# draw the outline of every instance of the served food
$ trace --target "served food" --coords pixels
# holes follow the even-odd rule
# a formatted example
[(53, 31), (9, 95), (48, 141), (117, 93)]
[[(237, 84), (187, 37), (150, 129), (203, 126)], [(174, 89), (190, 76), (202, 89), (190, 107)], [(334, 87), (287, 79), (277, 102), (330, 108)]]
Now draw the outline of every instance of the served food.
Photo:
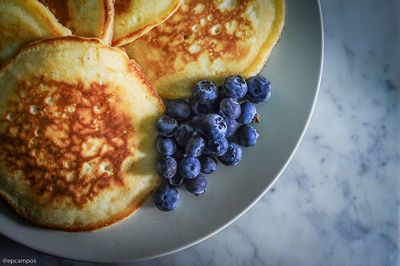
[(192, 88), (197, 81), (205, 79), (211, 80), (220, 84), (226, 76), (239, 74), (246, 78), (258, 74), (268, 58), (273, 47), (279, 39), (284, 23), (285, 8), (284, 0), (248, 0), (234, 1), (188, 0), (183, 2), (181, 8), (169, 19), (145, 35), (125, 47), (128, 55), (139, 63), (161, 97), (171, 99), (190, 97)]
[(50, 10), (64, 26), (72, 30), (72, 34), (87, 37), (95, 37), (103, 40), (107, 44), (111, 44), (113, 34), (114, 20), (114, 5), (113, 0), (38, 0), (49, 8)]
[[(242, 148), (255, 145), (260, 135), (252, 124), (261, 121), (254, 104), (270, 100), (272, 84), (265, 78), (258, 75), (280, 35), (284, 23), (285, 9), (284, 0), (183, 0), (148, 1), (140, 0), (114, 0), (89, 0), (0, 0), (0, 118), (0, 195), (24, 218), (40, 226), (69, 231), (86, 231), (101, 228), (119, 221), (138, 209), (152, 192), (154, 203), (162, 212), (177, 208), (179, 197), (177, 187), (184, 185), (188, 191), (196, 195), (202, 195), (207, 187), (207, 175), (217, 170), (219, 160), (223, 165), (234, 166), (241, 161), (243, 154)], [(160, 97), (166, 100), (166, 109)]]
[(7, 60), (13, 56), (19, 48), (28, 43), (45, 38), (70, 35), (71, 31), (58, 22), (54, 15), (43, 5), (36, 0), (0, 0), (0, 67)]
[(164, 111), (162, 102), (146, 79), (140, 67), (121, 50), (107, 46), (99, 40), (71, 36), (52, 39), (48, 39), (28, 45), (0, 71), (0, 193), (21, 216), (38, 225), (70, 231), (92, 230), (117, 222), (137, 210), (160, 181), (155, 169), (157, 153), (154, 147), (157, 134), (154, 124)]
[(121, 46), (131, 42), (150, 31), (151, 29), (167, 20), (180, 6), (180, 0), (115, 0), (115, 19), (114, 36), (112, 44), (114, 46)]

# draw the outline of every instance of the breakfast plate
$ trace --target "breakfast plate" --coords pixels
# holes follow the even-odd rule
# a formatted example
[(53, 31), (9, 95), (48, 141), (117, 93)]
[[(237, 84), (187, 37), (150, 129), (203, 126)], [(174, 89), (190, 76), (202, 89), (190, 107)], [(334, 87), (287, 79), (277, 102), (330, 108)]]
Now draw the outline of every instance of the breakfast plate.
[(258, 106), (258, 111), (264, 121), (256, 126), (261, 136), (257, 145), (247, 149), (240, 164), (234, 168), (221, 166), (218, 171), (210, 177), (207, 191), (204, 195), (197, 197), (182, 190), (181, 200), (177, 209), (167, 213), (157, 210), (150, 198), (136, 214), (123, 221), (112, 226), (98, 231), (74, 233), (39, 228), (23, 221), (8, 207), (4, 201), (0, 201), (0, 233), (22, 244), (37, 250), (54, 255), (72, 259), (99, 262), (123, 262), (157, 257), (175, 252), (191, 246), (204, 240), (231, 224), (262, 197), (278, 178), (292, 157), (302, 138), (309, 122), (316, 100), (321, 76), (323, 57), (323, 38), (322, 21), (319, 1), (293, 0), (286, 0), (286, 23), (280, 41), (273, 51), (267, 65), (263, 69), (261, 74), (267, 77), (272, 82), (273, 95), (269, 103)]

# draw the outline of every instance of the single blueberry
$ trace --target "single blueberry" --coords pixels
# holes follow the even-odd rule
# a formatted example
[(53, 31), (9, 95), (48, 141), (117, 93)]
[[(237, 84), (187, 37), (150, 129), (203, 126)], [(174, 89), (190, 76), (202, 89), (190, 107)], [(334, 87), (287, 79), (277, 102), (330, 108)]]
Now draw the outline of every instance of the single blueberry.
[(205, 153), (210, 155), (221, 156), (227, 152), (229, 144), (226, 138), (221, 138), (223, 139), (215, 140), (211, 140), (213, 139), (208, 140), (206, 147)]
[(175, 141), (180, 145), (184, 147), (189, 138), (193, 135), (194, 130), (190, 123), (183, 123), (179, 125), (175, 133)]
[(245, 102), (241, 104), (241, 113), (237, 120), (239, 123), (244, 124), (250, 124), (253, 120), (256, 114), (256, 109), (255, 104), (254, 104), (250, 102)]
[(186, 101), (182, 100), (171, 100), (166, 103), (166, 112), (168, 116), (175, 119), (179, 121), (184, 120), (189, 118), (191, 114), (191, 106)]
[(222, 99), (219, 105), (219, 111), (221, 115), (225, 118), (236, 119), (240, 116), (241, 112), (241, 107), (237, 100), (232, 98), (226, 98)]
[(230, 166), (234, 166), (238, 164), (242, 158), (243, 153), (242, 149), (238, 144), (234, 143), (230, 143), (227, 151), (224, 155), (219, 157), (219, 160), (225, 165)]
[(271, 97), (272, 91), (272, 87), (270, 81), (268, 81), (265, 77), (261, 76), (255, 76), (250, 78), (247, 82), (248, 86), (247, 99), (251, 101), (253, 103), (257, 103), (264, 102), (270, 99)]
[(200, 172), (201, 168), (201, 166), (200, 161), (195, 157), (190, 157), (184, 157), (179, 161), (178, 168), (178, 174), (184, 178), (191, 179), (195, 178)]
[(203, 115), (198, 117), (198, 118), (194, 124), (196, 130), (200, 132), (201, 134), (210, 139), (217, 140), (225, 137), (226, 135), (227, 127), (226, 123), (223, 118), (219, 115), (215, 114), (206, 114), (208, 115)]
[(174, 119), (166, 115), (163, 115), (158, 121), (156, 126), (158, 131), (160, 135), (167, 137), (169, 137), (173, 136), (178, 126), (178, 122)]
[(194, 100), (202, 104), (205, 104), (214, 102), (218, 97), (218, 90), (216, 85), (212, 82), (207, 80), (204, 80), (197, 83), (193, 91), (193, 92), (192, 96)]
[(205, 175), (201, 174), (199, 174), (196, 178), (192, 179), (186, 179), (184, 182), (186, 189), (191, 193), (195, 194), (196, 196), (204, 194), (205, 191), (207, 187), (207, 178)]
[(160, 137), (157, 139), (156, 148), (160, 155), (167, 156), (172, 156), (176, 151), (176, 145), (173, 139), (172, 138), (164, 137)]
[(175, 176), (168, 180), (168, 182), (169, 184), (174, 187), (179, 187), (183, 185), (184, 179), (184, 178), (177, 174)]
[(243, 125), (238, 129), (237, 133), (239, 141), (239, 144), (244, 147), (248, 147), (253, 146), (255, 145), (259, 137), (259, 135), (257, 132), (255, 128), (250, 125)]
[(171, 178), (176, 174), (177, 170), (177, 161), (172, 157), (168, 156), (166, 157), (162, 157), (158, 160), (157, 165), (157, 170), (158, 174), (166, 179), (170, 179)]
[(216, 160), (211, 156), (206, 155), (206, 156), (201, 157), (200, 161), (201, 165), (201, 173), (208, 174), (210, 174), (216, 171), (217, 167), (218, 164)]
[(203, 114), (207, 114), (212, 113), (216, 111), (216, 104), (214, 103), (202, 104), (198, 102), (193, 100), (191, 103), (192, 112), (194, 115)]
[(227, 125), (227, 130), (226, 137), (230, 137), (233, 136), (236, 132), (239, 126), (239, 125), (237, 121), (233, 119), (226, 118), (225, 121)]
[(155, 191), (153, 194), (153, 200), (157, 208), (162, 211), (170, 211), (176, 208), (178, 204), (179, 200), (179, 194), (177, 190), (166, 183), (162, 183)]
[(225, 79), (222, 88), (223, 86), (224, 94), (228, 97), (236, 99), (240, 99), (243, 98), (246, 94), (248, 89), (247, 86), (246, 81), (240, 76), (230, 76)]
[(185, 148), (185, 154), (186, 156), (190, 156), (197, 157), (203, 154), (205, 146), (205, 142), (204, 138), (199, 135), (193, 135), (188, 141)]

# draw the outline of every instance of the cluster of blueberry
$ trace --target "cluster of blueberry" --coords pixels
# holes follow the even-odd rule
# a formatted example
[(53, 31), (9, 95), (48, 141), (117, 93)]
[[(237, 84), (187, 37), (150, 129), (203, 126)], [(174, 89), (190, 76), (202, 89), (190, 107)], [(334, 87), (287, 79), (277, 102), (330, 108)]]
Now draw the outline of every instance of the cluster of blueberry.
[(157, 171), (165, 179), (153, 194), (154, 203), (161, 211), (169, 211), (175, 209), (179, 200), (179, 195), (176, 188), (184, 185), (188, 191), (198, 196), (205, 192), (207, 185), (207, 179), (205, 175), (213, 173), (217, 168), (217, 157), (223, 165), (233, 166), (238, 164), (243, 156), (242, 147), (247, 147), (255, 145), (259, 136), (252, 123), (259, 120), (256, 110), (255, 104), (269, 100), (271, 96), (271, 83), (265, 78), (261, 76), (256, 76), (246, 80), (239, 76), (229, 76), (224, 82), (220, 89), (211, 81), (205, 80), (196, 84), (191, 99), (187, 101), (181, 100), (174, 100), (166, 102), (166, 115), (162, 116), (157, 123), (157, 128), (160, 135), (157, 141), (157, 151), (161, 156), (157, 164)]

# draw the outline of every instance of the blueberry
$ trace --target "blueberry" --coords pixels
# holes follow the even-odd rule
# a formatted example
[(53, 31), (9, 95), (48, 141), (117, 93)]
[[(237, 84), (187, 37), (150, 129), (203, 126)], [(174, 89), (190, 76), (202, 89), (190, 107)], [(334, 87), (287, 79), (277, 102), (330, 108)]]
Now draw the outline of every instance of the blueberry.
[(198, 157), (198, 156), (202, 155), (205, 147), (205, 142), (204, 138), (199, 135), (193, 135), (188, 141), (185, 148), (185, 155), (188, 156)]
[(178, 204), (179, 200), (179, 194), (177, 190), (169, 185), (165, 183), (162, 183), (155, 191), (153, 194), (153, 200), (157, 208), (162, 211), (170, 211), (176, 208)]
[(236, 132), (239, 126), (238, 122), (236, 120), (232, 119), (226, 118), (225, 121), (227, 125), (227, 130), (226, 137), (228, 137), (233, 136)]
[(226, 123), (222, 117), (216, 114), (208, 114), (206, 115), (200, 116), (194, 124), (196, 130), (197, 130), (206, 137), (210, 139), (217, 140), (225, 137), (226, 135), (227, 127)]
[(174, 187), (179, 187), (183, 185), (184, 180), (185, 179), (180, 176), (181, 175), (176, 174), (175, 176), (168, 180), (168, 182), (169, 184)]
[(186, 145), (186, 143), (188, 140), (193, 134), (194, 130), (192, 126), (188, 123), (184, 123), (179, 125), (175, 133), (175, 140), (179, 145), (184, 146)]
[(229, 144), (226, 138), (223, 138), (219, 140), (208, 140), (206, 148), (206, 154), (218, 156), (223, 156), (221, 155), (225, 154), (228, 149)]
[(191, 193), (195, 194), (196, 196), (204, 194), (205, 191), (207, 187), (207, 178), (205, 175), (201, 174), (199, 174), (196, 178), (192, 179), (186, 179), (184, 182), (186, 189)]
[(234, 143), (230, 143), (227, 151), (223, 156), (219, 157), (219, 159), (224, 165), (233, 166), (237, 165), (240, 161), (242, 159), (242, 155), (243, 153), (242, 149), (238, 144)]
[(158, 121), (156, 127), (157, 125), (157, 129), (160, 135), (167, 137), (169, 137), (173, 136), (178, 126), (178, 122), (174, 119), (168, 116), (164, 115)]
[(168, 116), (175, 119), (179, 121), (184, 120), (189, 118), (191, 114), (191, 107), (186, 101), (180, 100), (172, 100), (167, 102), (166, 107), (166, 111)]
[(245, 102), (241, 104), (241, 113), (237, 120), (239, 123), (244, 124), (250, 124), (253, 120), (256, 114), (256, 108), (254, 104), (250, 102)]
[(226, 96), (232, 98), (236, 99), (240, 99), (244, 97), (246, 94), (248, 89), (247, 86), (246, 81), (240, 76), (230, 76), (225, 79), (225, 80), (222, 87)]
[(255, 128), (249, 125), (243, 125), (238, 129), (237, 133), (239, 141), (239, 144), (244, 147), (254, 146), (256, 143), (259, 136)]
[(200, 172), (201, 168), (201, 166), (200, 162), (197, 158), (193, 157), (189, 156), (191, 157), (186, 157), (182, 158), (179, 162), (178, 169), (178, 174), (184, 178), (191, 179), (195, 178)]
[(217, 167), (217, 161), (211, 156), (206, 155), (200, 159), (201, 165), (201, 173), (208, 174), (210, 174), (216, 171)]
[(158, 174), (159, 174), (166, 179), (170, 179), (171, 178), (176, 174), (177, 170), (177, 161), (172, 157), (166, 156), (168, 157), (163, 157), (158, 160), (157, 165), (157, 170)]
[(216, 85), (212, 82), (207, 80), (203, 80), (203, 81), (198, 82), (195, 87), (192, 95), (194, 100), (202, 104), (205, 104), (214, 102), (218, 97), (218, 90)]
[(247, 81), (248, 85), (247, 99), (254, 103), (258, 103), (267, 101), (271, 98), (272, 88), (271, 84), (265, 77), (259, 76), (255, 76), (253, 77), (252, 77)]
[(200, 103), (196, 101), (192, 101), (191, 105), (192, 111), (192, 112), (194, 115), (203, 114), (207, 114), (212, 113), (216, 111), (216, 108), (215, 103), (201, 104)]
[(172, 156), (176, 151), (176, 145), (173, 139), (171, 138), (163, 137), (159, 137), (157, 140), (156, 148), (160, 155), (167, 156)]
[(219, 110), (221, 115), (225, 118), (236, 119), (240, 116), (241, 112), (241, 107), (237, 100), (232, 98), (226, 98), (222, 99), (219, 105)]

